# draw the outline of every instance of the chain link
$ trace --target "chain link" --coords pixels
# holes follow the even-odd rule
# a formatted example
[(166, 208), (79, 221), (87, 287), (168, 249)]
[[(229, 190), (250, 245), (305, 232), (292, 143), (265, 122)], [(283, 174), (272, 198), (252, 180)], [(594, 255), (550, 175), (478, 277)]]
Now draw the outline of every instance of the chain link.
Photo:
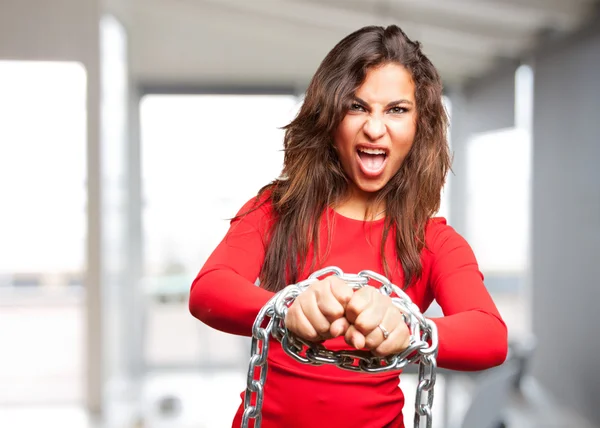
[[(401, 370), (410, 363), (419, 363), (418, 380), (415, 403), (414, 428), (432, 428), (432, 409), (436, 377), (438, 340), (436, 325), (422, 315), (419, 309), (404, 291), (392, 283), (384, 276), (372, 271), (365, 270), (355, 274), (347, 274), (337, 267), (328, 267), (312, 273), (308, 279), (288, 286), (274, 295), (260, 311), (253, 325), (252, 332), (251, 355), (248, 372), (242, 421), (242, 428), (248, 428), (250, 419), (254, 420), (254, 428), (261, 428), (262, 406), (268, 365), (267, 360), (270, 336), (280, 342), (284, 351), (298, 362), (317, 366), (325, 364), (334, 365), (342, 369), (359, 372), (376, 373)], [(383, 294), (391, 297), (393, 303), (402, 313), (411, 333), (409, 347), (399, 354), (391, 355), (383, 358), (374, 356), (370, 351), (353, 351), (349, 350), (335, 351), (328, 350), (320, 343), (309, 342), (296, 336), (285, 328), (285, 318), (289, 307), (304, 290), (325, 275), (334, 275), (339, 277), (355, 290), (370, 285), (369, 281), (379, 282), (379, 291)]]

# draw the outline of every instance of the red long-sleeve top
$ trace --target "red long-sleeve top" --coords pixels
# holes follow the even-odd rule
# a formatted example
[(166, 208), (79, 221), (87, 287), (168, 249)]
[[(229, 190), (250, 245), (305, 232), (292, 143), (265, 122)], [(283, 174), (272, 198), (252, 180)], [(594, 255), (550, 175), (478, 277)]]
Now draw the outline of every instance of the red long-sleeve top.
[[(444, 312), (443, 317), (433, 319), (438, 329), (439, 343), (437, 361), (439, 367), (460, 370), (480, 370), (501, 364), (505, 360), (507, 352), (507, 332), (505, 324), (485, 287), (474, 254), (466, 241), (440, 218), (429, 220), (426, 230), (426, 248), (422, 253), (423, 272), (420, 280), (407, 289), (407, 294), (423, 313), (435, 298)], [(271, 340), (268, 358), (268, 371), (262, 413), (262, 428), (306, 428), (310, 427), (347, 428), (362, 428), (403, 427), (402, 411), (404, 396), (399, 386), (398, 372), (375, 374), (356, 373), (329, 366), (312, 366), (298, 363), (284, 353), (278, 341)], [(273, 293), (255, 285), (264, 258), (269, 225), (272, 220), (271, 205), (267, 203), (232, 223), (228, 233), (209, 258), (192, 284), (189, 305), (192, 314), (207, 325), (228, 333), (251, 336), (254, 319)], [(380, 249), (384, 220), (363, 221), (347, 218), (328, 208), (322, 220), (322, 259), (320, 267), (337, 266), (347, 273), (357, 273), (362, 270), (371, 270), (384, 274)], [(331, 350), (351, 349), (341, 336), (323, 343)], [(397, 264), (390, 263), (393, 272), (388, 277), (394, 284), (403, 285), (402, 268)], [(391, 231), (385, 249), (387, 260), (395, 260), (394, 237)], [(233, 421), (233, 428), (240, 428), (243, 401)], [(255, 202), (249, 201), (239, 212), (246, 213)], [(311, 273), (304, 272), (302, 280)]]

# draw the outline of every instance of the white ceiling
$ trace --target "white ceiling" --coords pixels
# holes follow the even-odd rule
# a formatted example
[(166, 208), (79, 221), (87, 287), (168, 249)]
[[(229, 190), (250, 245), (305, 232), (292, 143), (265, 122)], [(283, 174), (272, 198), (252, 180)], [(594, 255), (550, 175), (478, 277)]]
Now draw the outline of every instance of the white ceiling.
[(503, 61), (520, 58), (534, 47), (542, 31), (569, 32), (581, 25), (597, 6), (598, 0), (125, 0), (109, 0), (109, 9), (127, 25), (130, 38), (131, 67), (134, 74), (142, 83), (159, 85), (226, 86), (291, 86), (303, 89), (327, 52), (344, 36), (365, 25), (385, 25), (393, 23), (400, 25), (411, 38), (421, 41), (425, 52), (440, 71), (447, 85), (461, 83), (484, 74)]

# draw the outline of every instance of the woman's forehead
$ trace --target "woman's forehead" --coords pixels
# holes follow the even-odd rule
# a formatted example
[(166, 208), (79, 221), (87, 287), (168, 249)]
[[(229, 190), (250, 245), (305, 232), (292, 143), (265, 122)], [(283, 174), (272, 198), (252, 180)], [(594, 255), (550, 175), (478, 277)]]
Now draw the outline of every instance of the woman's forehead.
[(387, 104), (391, 101), (396, 101), (405, 100), (410, 102), (414, 102), (414, 91), (415, 87), (411, 73), (404, 67), (398, 64), (385, 64), (387, 65), (369, 69), (362, 84), (358, 87), (354, 95), (364, 101), (370, 103), (382, 103)]

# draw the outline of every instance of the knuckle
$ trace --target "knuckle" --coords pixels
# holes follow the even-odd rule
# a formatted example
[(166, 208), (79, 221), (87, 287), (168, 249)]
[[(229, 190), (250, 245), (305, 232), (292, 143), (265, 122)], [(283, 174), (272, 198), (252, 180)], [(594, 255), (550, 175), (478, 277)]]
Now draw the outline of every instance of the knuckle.
[(378, 288), (375, 286), (371, 286), (369, 287), (365, 287), (368, 293), (372, 295), (381, 295)]
[(305, 333), (301, 335), (304, 339), (311, 341), (315, 341), (318, 340), (319, 337), (317, 333), (315, 332), (305, 332)]
[(350, 325), (346, 331), (345, 337), (347, 341), (348, 340), (352, 337), (352, 336), (354, 332), (356, 330), (353, 325)]
[(377, 347), (379, 344), (378, 340), (370, 335), (366, 337), (365, 343), (365, 347), (369, 349), (373, 349)]
[(285, 325), (286, 329), (292, 333), (297, 334), (301, 333), (300, 329), (298, 328), (297, 323), (293, 320), (286, 320)]
[(299, 297), (301, 296), (298, 296), (291, 304), (288, 308), (288, 313), (289, 313), (295, 310), (299, 305)]
[(392, 354), (392, 352), (388, 344), (381, 344), (376, 350), (376, 354), (379, 356), (384, 357)]
[(335, 318), (340, 318), (344, 315), (344, 311), (342, 307), (340, 306), (326, 306), (328, 307), (324, 307), (322, 311), (323, 315), (324, 315)]
[(330, 286), (332, 280), (331, 277), (328, 277), (324, 279), (319, 281), (318, 280), (319, 288), (322, 289), (328, 289)]
[(362, 287), (355, 291), (353, 296), (352, 299), (354, 301), (361, 301), (365, 299), (366, 293), (365, 295), (365, 290), (371, 287)]
[(323, 335), (329, 332), (330, 325), (321, 324), (317, 326), (313, 326), (316, 331), (319, 335)]
[(325, 280), (321, 281), (319, 281), (314, 284), (313, 283), (312, 289), (311, 291), (318, 297), (322, 295), (328, 291), (329, 287), (328, 282)]
[(345, 284), (345, 282), (339, 277), (335, 275), (332, 275), (327, 278), (327, 279), (331, 284), (333, 286), (337, 286)]
[(297, 299), (304, 298), (302, 299), (306, 299), (310, 296), (313, 295), (317, 295), (318, 293), (319, 288), (318, 287), (318, 283), (315, 283), (310, 286), (303, 292), (299, 295)]
[(353, 298), (348, 302), (348, 303), (346, 307), (346, 313), (348, 313), (358, 315), (359, 310), (358, 303), (357, 299)]
[(286, 326), (292, 324), (295, 320), (297, 317), (297, 307), (293, 306), (291, 306), (288, 310), (284, 320), (286, 325)]
[(355, 322), (354, 325), (357, 330), (361, 332), (364, 332), (367, 328), (367, 326), (364, 320), (359, 317)]
[(292, 304), (289, 309), (291, 310), (298, 307), (302, 305), (308, 300), (308, 296), (311, 292), (310, 290), (306, 290), (306, 291), (298, 295)]
[(364, 319), (362, 321), (359, 316), (359, 318), (355, 322), (356, 329), (361, 333), (364, 335), (368, 335), (372, 333), (375, 327)]

